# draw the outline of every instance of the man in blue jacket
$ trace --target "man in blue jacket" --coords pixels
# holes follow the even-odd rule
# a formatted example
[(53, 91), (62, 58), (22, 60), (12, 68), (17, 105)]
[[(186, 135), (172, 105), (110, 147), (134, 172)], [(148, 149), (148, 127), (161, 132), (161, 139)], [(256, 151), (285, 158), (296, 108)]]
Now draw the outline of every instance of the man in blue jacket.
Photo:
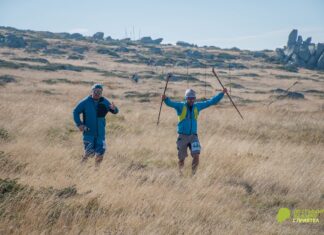
[[(119, 110), (114, 104), (109, 102), (109, 100), (104, 97), (102, 97), (103, 87), (101, 84), (96, 84), (92, 86), (91, 94), (80, 101), (74, 109), (73, 112), (73, 116), (75, 124), (83, 134), (84, 154), (82, 161), (87, 160), (89, 156), (96, 156), (95, 160), (98, 167), (103, 158), (106, 149), (105, 136), (105, 128), (106, 122), (105, 117), (108, 112), (115, 114), (117, 114)], [(80, 114), (82, 114), (82, 121), (80, 118)]]
[(222, 93), (215, 96), (208, 100), (201, 102), (195, 102), (196, 98), (196, 94), (194, 90), (188, 88), (185, 93), (185, 102), (175, 102), (171, 100), (171, 99), (162, 94), (162, 98), (167, 106), (174, 108), (176, 111), (178, 116), (178, 120), (177, 131), (179, 135), (177, 141), (178, 156), (179, 160), (178, 163), (180, 173), (182, 176), (182, 170), (184, 166), (184, 162), (186, 157), (188, 156), (187, 152), (188, 146), (190, 150), (192, 158), (192, 174), (195, 175), (199, 162), (199, 157), (201, 148), (197, 133), (197, 122), (200, 111), (207, 108), (212, 105), (215, 105), (223, 98), (224, 94), (227, 91), (225, 87)]

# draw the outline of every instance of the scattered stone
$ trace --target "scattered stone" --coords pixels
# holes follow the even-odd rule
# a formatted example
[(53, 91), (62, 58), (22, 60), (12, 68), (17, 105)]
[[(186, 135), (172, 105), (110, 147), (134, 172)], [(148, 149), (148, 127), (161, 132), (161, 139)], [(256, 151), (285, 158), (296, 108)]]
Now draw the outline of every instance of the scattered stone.
[(183, 47), (197, 47), (197, 45), (192, 44), (182, 41), (178, 41), (177, 40), (176, 45)]
[(136, 84), (139, 80), (139, 76), (137, 74), (133, 74), (131, 78), (133, 82), (134, 81)]
[(284, 98), (292, 99), (296, 99), (301, 100), (299, 99), (304, 99), (304, 95), (302, 93), (296, 92), (288, 92), (284, 95), (280, 95), (276, 98), (279, 99), (286, 99)]
[(0, 77), (0, 86), (3, 86), (8, 83), (13, 83), (17, 82), (15, 78), (9, 75), (3, 75), (1, 76)]
[(77, 60), (83, 60), (84, 58), (84, 56), (79, 54), (71, 54), (73, 55), (69, 55), (68, 58), (68, 59)]
[(244, 89), (245, 87), (239, 84), (235, 83), (229, 83), (225, 85), (227, 86), (225, 87), (229, 87), (237, 89)]

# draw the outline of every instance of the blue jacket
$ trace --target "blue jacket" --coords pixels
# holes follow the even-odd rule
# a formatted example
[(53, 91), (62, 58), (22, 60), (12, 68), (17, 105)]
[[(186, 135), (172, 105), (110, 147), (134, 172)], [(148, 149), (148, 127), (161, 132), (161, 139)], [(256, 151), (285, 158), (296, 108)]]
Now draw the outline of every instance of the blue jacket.
[(225, 93), (221, 93), (216, 96), (215, 96), (208, 100), (201, 102), (197, 102), (193, 104), (192, 108), (189, 107), (186, 102), (175, 102), (168, 98), (165, 99), (165, 104), (170, 107), (174, 108), (176, 110), (178, 117), (177, 133), (181, 134), (189, 135), (193, 134), (197, 134), (197, 121), (199, 113), (202, 110), (209, 107), (209, 106), (217, 104), (223, 97)]
[[(119, 111), (117, 107), (115, 107), (115, 110), (110, 109), (110, 103), (108, 99), (102, 97), (96, 102), (90, 95), (81, 100), (73, 110), (73, 115), (74, 121), (76, 126), (85, 125), (87, 128), (87, 130), (83, 132), (83, 136), (85, 137), (89, 136), (104, 140), (105, 138), (105, 128), (106, 122), (105, 117), (108, 112), (115, 114)], [(81, 122), (80, 115), (82, 113), (82, 120)]]

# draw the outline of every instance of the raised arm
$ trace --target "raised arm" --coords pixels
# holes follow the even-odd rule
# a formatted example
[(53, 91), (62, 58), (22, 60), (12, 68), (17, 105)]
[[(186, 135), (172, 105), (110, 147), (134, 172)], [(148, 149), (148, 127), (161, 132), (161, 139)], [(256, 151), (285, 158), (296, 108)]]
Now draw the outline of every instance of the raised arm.
[(119, 108), (118, 110), (117, 106), (115, 106), (113, 102), (109, 103), (111, 102), (107, 99), (106, 100), (108, 108), (108, 111), (112, 113), (112, 114), (116, 114), (119, 112)]
[(216, 105), (224, 96), (224, 93), (222, 92), (208, 100), (200, 102), (197, 102), (196, 104), (199, 111), (207, 108), (212, 105)]
[(169, 97), (165, 97), (164, 101), (166, 105), (173, 108), (177, 110), (177, 112), (180, 112), (183, 106), (184, 105), (180, 102), (178, 102), (172, 101)]
[(109, 107), (109, 111), (113, 114), (117, 114), (119, 111), (120, 110), (116, 107), (118, 106), (113, 105), (115, 104), (113, 102)]

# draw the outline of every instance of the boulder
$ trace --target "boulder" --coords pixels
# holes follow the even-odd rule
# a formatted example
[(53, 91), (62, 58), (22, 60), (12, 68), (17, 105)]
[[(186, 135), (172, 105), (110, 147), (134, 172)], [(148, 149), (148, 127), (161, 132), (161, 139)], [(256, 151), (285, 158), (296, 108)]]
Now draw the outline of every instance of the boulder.
[(209, 60), (213, 60), (215, 56), (214, 54), (208, 53), (204, 53), (203, 55), (204, 59)]
[(73, 55), (69, 55), (68, 58), (68, 59), (77, 60), (83, 60), (84, 58), (84, 56), (79, 54), (71, 54)]
[(113, 41), (112, 37), (111, 36), (107, 36), (105, 39), (105, 41)]
[(195, 59), (199, 59), (203, 57), (201, 52), (193, 50), (186, 50), (185, 53), (186, 57), (192, 58)]
[(1, 34), (0, 35), (0, 46), (4, 44), (5, 42), (5, 36)]
[(304, 95), (302, 93), (296, 92), (288, 92), (286, 95), (287, 98), (292, 99), (304, 99)]
[(252, 56), (256, 58), (265, 58), (265, 59), (269, 57), (265, 52), (261, 51), (255, 51), (251, 53)]
[(276, 48), (276, 54), (279, 60), (280, 61), (284, 61), (285, 57), (285, 55), (284, 50), (280, 48)]
[(317, 64), (318, 69), (324, 70), (324, 51), (321, 56), (319, 58)]
[(205, 67), (205, 65), (198, 60), (195, 60), (191, 61), (192, 62), (188, 65), (193, 68), (198, 68)]
[(3, 86), (7, 84), (8, 83), (13, 83), (17, 82), (15, 78), (10, 75), (1, 75), (0, 78), (0, 86)]
[(287, 63), (286, 65), (284, 65), (283, 69), (290, 72), (298, 72), (298, 68), (295, 63), (291, 62)]
[(235, 51), (239, 51), (241, 50), (237, 47), (233, 47), (228, 50)]
[(74, 33), (70, 35), (70, 39), (78, 40), (82, 40), (85, 39), (83, 35), (79, 33)]
[(312, 69), (316, 68), (317, 64), (317, 61), (314, 55), (312, 55), (307, 62), (306, 65), (307, 68)]
[(154, 40), (153, 39), (153, 44), (158, 45), (163, 41), (163, 38), (158, 38)]
[(298, 46), (302, 45), (303, 41), (303, 39), (301, 35), (299, 35), (297, 39), (297, 44)]
[(117, 52), (121, 52), (128, 53), (129, 51), (130, 50), (126, 47), (121, 46), (121, 47), (116, 48), (115, 51)]
[(299, 51), (298, 55), (303, 61), (307, 62), (311, 55), (309, 50), (308, 46), (303, 46), (305, 45), (301, 46)]
[(311, 44), (311, 42), (312, 38), (310, 37), (309, 37), (303, 42), (304, 43), (302, 44), (307, 46)]
[(140, 79), (138, 74), (133, 74), (131, 78), (133, 82), (134, 81), (136, 84), (139, 80)]
[(150, 37), (149, 36), (145, 37), (142, 37), (139, 41), (141, 42), (139, 43), (148, 44), (155, 44), (157, 45), (161, 43), (163, 39), (161, 38), (159, 38), (154, 40)]
[(95, 33), (92, 37), (93, 39), (98, 40), (103, 40), (104, 38), (104, 33), (102, 32), (99, 32)]
[(324, 43), (318, 43), (316, 46), (316, 51), (315, 56), (316, 60), (318, 60), (322, 54), (324, 50)]
[(292, 47), (288, 47), (283, 51), (285, 56), (287, 57), (287, 60), (289, 60), (294, 53), (295, 49), (294, 46)]
[(162, 49), (160, 48), (154, 47), (152, 47), (149, 49), (151, 53), (158, 54), (162, 54)]
[(288, 38), (287, 47), (290, 47), (295, 45), (296, 43), (298, 32), (296, 29), (293, 29), (289, 35)]
[(309, 46), (308, 44), (308, 49), (311, 55), (315, 55), (316, 51), (316, 49), (315, 44), (310, 44)]
[(5, 41), (5, 46), (13, 48), (24, 48), (27, 44), (25, 40), (24, 41), (23, 37), (17, 36), (14, 34), (10, 34), (6, 36)]
[(60, 33), (56, 33), (57, 37), (63, 39), (70, 39), (71, 35), (71, 34), (64, 32)]

